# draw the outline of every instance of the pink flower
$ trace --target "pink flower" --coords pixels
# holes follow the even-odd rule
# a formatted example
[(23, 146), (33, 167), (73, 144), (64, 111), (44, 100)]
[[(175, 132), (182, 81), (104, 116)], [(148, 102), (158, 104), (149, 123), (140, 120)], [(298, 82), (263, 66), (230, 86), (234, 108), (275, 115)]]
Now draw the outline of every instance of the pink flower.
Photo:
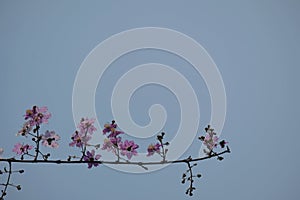
[[(103, 134), (109, 133), (113, 133), (116, 132), (117, 125), (114, 120), (113, 120), (111, 124), (108, 123), (104, 125), (104, 128), (102, 132), (103, 132)], [(113, 137), (112, 135), (111, 137)]]
[(58, 135), (53, 131), (51, 131), (47, 130), (44, 135), (43, 133), (41, 136), (42, 142), (42, 143), (45, 147), (46, 146), (54, 148), (56, 148), (60, 145), (56, 142), (59, 140), (60, 140), (60, 136)]
[(78, 132), (78, 131), (74, 131), (76, 132), (72, 135), (72, 138), (71, 136), (72, 141), (73, 142), (69, 143), (69, 146), (75, 147), (74, 146), (81, 148), (83, 145), (87, 145), (87, 143), (91, 138), (91, 136), (87, 135), (86, 136), (81, 133)]
[(16, 153), (18, 155), (27, 154), (28, 152), (28, 150), (30, 150), (34, 147), (27, 144), (24, 145), (20, 143), (16, 143), (18, 144), (15, 144), (13, 149), (12, 151)]
[(128, 159), (131, 159), (133, 155), (135, 156), (137, 155), (137, 151), (135, 150), (140, 146), (136, 144), (135, 145), (134, 141), (131, 141), (125, 140), (124, 143), (120, 143), (120, 145), (121, 155), (125, 156), (126, 155)]
[(204, 152), (207, 154), (211, 154), (211, 153), (213, 150), (213, 148), (217, 147), (219, 138), (217, 137), (215, 131), (214, 133), (214, 129), (210, 128), (210, 127), (209, 125), (206, 129), (205, 127), (206, 132), (206, 136), (205, 137), (203, 136), (199, 138), (203, 141), (203, 143), (207, 148), (210, 151), (208, 151), (204, 149)]
[(32, 126), (30, 125), (30, 121), (26, 121), (23, 125), (22, 129), (19, 130), (17, 134), (17, 137), (19, 135), (23, 136), (27, 136), (28, 133), (32, 130)]
[(48, 112), (48, 108), (46, 106), (42, 107), (34, 106), (32, 107), (34, 108), (26, 110), (26, 112), (24, 116), (26, 121), (28, 118), (31, 126), (39, 125), (43, 123), (48, 123), (48, 119), (51, 117), (51, 113)]
[(124, 132), (116, 130), (115, 131), (110, 133), (107, 137), (110, 138), (117, 138), (118, 135), (123, 134), (124, 134)]
[(104, 139), (103, 147), (100, 149), (109, 151), (114, 150), (112, 151), (116, 153), (116, 147), (117, 149), (121, 142), (121, 137), (114, 138), (114, 137), (112, 138), (108, 138)]
[(214, 135), (215, 136), (206, 135), (204, 141), (204, 143), (209, 150), (213, 150), (213, 148), (217, 146), (218, 142), (218, 137)]
[(122, 138), (120, 137), (113, 137), (109, 138), (110, 142), (115, 146), (118, 147), (121, 142)]
[(111, 124), (106, 124), (104, 125), (103, 134), (110, 133), (107, 137), (111, 140), (111, 142), (117, 146), (118, 146), (117, 143), (119, 143), (121, 140), (121, 138), (116, 136), (119, 136), (120, 134), (124, 134), (124, 132), (116, 130), (117, 126), (117, 125), (114, 120), (113, 120)]
[(86, 118), (82, 118), (79, 124), (78, 123), (78, 127), (81, 133), (84, 134), (88, 133), (92, 135), (96, 130), (97, 130), (93, 124), (94, 124), (95, 120), (94, 118), (90, 119)]
[(151, 144), (149, 145), (147, 149), (148, 153), (147, 156), (151, 156), (155, 153), (160, 153), (160, 150), (161, 144), (157, 143), (155, 145)]
[(104, 150), (111, 151), (112, 150), (114, 145), (113, 144), (110, 140), (111, 139), (106, 139), (108, 138), (104, 139), (104, 141), (103, 145), (101, 149)]
[(92, 152), (88, 151), (87, 152), (87, 153), (84, 157), (84, 161), (90, 161), (90, 163), (88, 163), (88, 167), (89, 169), (93, 167), (94, 166), (96, 167), (100, 164), (98, 163), (93, 163), (93, 161), (96, 161), (100, 159), (101, 155), (99, 154), (95, 155), (95, 150), (90, 151)]

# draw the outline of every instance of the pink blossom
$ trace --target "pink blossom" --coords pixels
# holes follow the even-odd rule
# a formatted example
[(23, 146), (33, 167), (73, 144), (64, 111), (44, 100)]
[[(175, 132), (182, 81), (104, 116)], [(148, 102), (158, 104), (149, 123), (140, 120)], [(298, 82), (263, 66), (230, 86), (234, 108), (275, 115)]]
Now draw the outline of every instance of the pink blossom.
[(22, 129), (19, 130), (17, 134), (17, 137), (19, 135), (23, 136), (27, 136), (28, 133), (32, 130), (32, 126), (30, 125), (30, 121), (26, 121), (23, 125)]
[(122, 138), (121, 140), (121, 137), (110, 137), (109, 139), (112, 144), (117, 147), (118, 147), (121, 142)]
[(204, 143), (209, 150), (213, 150), (213, 148), (217, 146), (218, 142), (217, 144), (218, 140), (218, 137), (214, 135), (213, 136), (209, 135), (206, 135), (204, 141)]
[[(103, 132), (103, 134), (109, 133), (113, 133), (116, 132), (117, 125), (114, 120), (113, 120), (111, 124), (108, 123), (104, 125), (104, 128), (102, 132)], [(113, 137), (112, 134), (111, 137)]]
[(26, 144), (24, 145), (20, 143), (16, 143), (18, 144), (15, 144), (13, 149), (12, 151), (16, 153), (18, 155), (27, 154), (28, 152), (29, 149), (30, 151), (33, 147), (33, 146)]
[(155, 145), (151, 144), (149, 145), (147, 149), (148, 153), (147, 156), (151, 156), (155, 153), (160, 153), (160, 150), (161, 144), (157, 143)]
[(96, 161), (100, 159), (101, 155), (99, 154), (95, 155), (95, 150), (90, 151), (92, 152), (88, 151), (87, 152), (87, 153), (84, 157), (84, 161), (90, 161), (90, 163), (88, 163), (88, 167), (89, 169), (93, 167), (94, 166), (96, 167), (100, 164), (98, 163), (93, 163), (93, 161)]
[(121, 155), (125, 156), (126, 155), (128, 159), (131, 159), (133, 155), (135, 156), (137, 155), (137, 151), (135, 150), (140, 146), (136, 144), (135, 145), (134, 141), (131, 141), (125, 140), (124, 143), (120, 143), (120, 145)]
[(217, 137), (215, 131), (214, 133), (214, 129), (210, 128), (210, 126), (209, 126), (205, 129), (206, 131), (207, 132), (205, 137), (203, 137), (202, 135), (201, 140), (203, 140), (203, 144), (206, 146), (209, 151), (206, 151), (205, 149), (205, 153), (210, 154), (212, 152), (213, 148), (217, 147), (219, 138)]
[(60, 145), (56, 142), (59, 140), (60, 140), (60, 136), (58, 135), (53, 131), (51, 131), (47, 130), (44, 135), (43, 133), (41, 136), (42, 139), (42, 143), (43, 145), (49, 147), (56, 148)]
[(104, 141), (104, 142), (101, 149), (104, 150), (111, 151), (113, 148), (113, 144), (110, 140), (110, 139), (105, 138)]
[(116, 130), (117, 126), (117, 125), (114, 120), (113, 120), (111, 124), (106, 124), (104, 125), (103, 134), (110, 133), (107, 137), (110, 139), (110, 143), (111, 142), (116, 146), (118, 146), (118, 143), (122, 142), (121, 141), (121, 137), (117, 137), (121, 134), (124, 134), (124, 132)]
[(108, 138), (104, 139), (104, 141), (103, 145), (101, 149), (104, 150), (110, 151), (113, 150), (113, 152), (116, 152), (116, 147), (117, 149), (121, 142), (121, 137), (116, 137), (118, 138)]
[(116, 130), (115, 131), (110, 133), (107, 137), (110, 138), (116, 138), (118, 135), (123, 134), (124, 134), (124, 132)]
[(95, 128), (94, 124), (95, 120), (94, 118), (90, 119), (86, 118), (82, 118), (79, 124), (78, 123), (78, 127), (81, 133), (84, 134), (88, 133), (92, 135), (97, 129)]
[(25, 120), (27, 120), (29, 119), (30, 126), (40, 125), (40, 124), (44, 123), (48, 123), (48, 119), (51, 117), (51, 113), (48, 112), (48, 108), (46, 106), (42, 107), (34, 106), (32, 107), (34, 108), (26, 110), (26, 112), (24, 116), (25, 118)]
[(91, 136), (87, 135), (82, 135), (84, 134), (77, 132), (79, 131), (75, 131), (75, 132), (72, 136), (72, 138), (71, 136), (72, 141), (73, 142), (69, 143), (69, 146), (75, 147), (73, 146), (80, 147), (80, 149), (83, 145), (87, 145), (87, 143), (91, 138)]

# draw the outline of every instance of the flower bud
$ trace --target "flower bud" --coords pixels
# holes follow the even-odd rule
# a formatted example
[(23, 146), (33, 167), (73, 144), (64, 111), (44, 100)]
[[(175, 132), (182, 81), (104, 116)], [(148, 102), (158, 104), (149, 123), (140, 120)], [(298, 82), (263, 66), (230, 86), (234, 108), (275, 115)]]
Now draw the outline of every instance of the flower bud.
[(16, 186), (17, 190), (21, 190), (21, 186), (19, 185)]

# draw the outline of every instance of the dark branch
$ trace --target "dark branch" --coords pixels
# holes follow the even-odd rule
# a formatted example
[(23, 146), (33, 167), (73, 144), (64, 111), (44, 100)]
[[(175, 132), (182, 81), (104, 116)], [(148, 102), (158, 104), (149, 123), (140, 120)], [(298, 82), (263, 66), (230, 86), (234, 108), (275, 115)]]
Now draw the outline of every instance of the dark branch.
[(67, 164), (75, 164), (90, 163), (107, 164), (126, 165), (136, 165), (140, 166), (149, 165), (161, 165), (168, 164), (183, 163), (190, 162), (190, 163), (208, 159), (219, 156), (226, 153), (230, 153), (230, 150), (227, 146), (227, 149), (219, 153), (214, 154), (203, 157), (192, 159), (184, 159), (169, 161), (146, 162), (141, 162), (121, 161), (100, 161), (102, 160), (97, 161), (93, 161), (75, 160), (19, 160), (14, 158), (4, 159), (0, 159), (0, 162), (19, 163), (38, 163)]

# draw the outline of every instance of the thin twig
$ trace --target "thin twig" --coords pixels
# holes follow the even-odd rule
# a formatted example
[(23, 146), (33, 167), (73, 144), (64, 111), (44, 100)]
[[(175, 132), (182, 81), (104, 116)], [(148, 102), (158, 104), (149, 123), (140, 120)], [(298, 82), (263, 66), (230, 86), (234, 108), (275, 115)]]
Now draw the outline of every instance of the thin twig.
[(35, 155), (34, 160), (37, 160), (39, 153), (39, 147), (40, 141), (39, 128), (40, 128), (38, 123), (36, 126), (36, 142), (35, 140), (36, 145), (36, 149), (34, 150), (36, 150), (36, 154)]
[(188, 171), (190, 175), (189, 176), (188, 180), (190, 183), (190, 185), (188, 189), (187, 190), (186, 194), (189, 194), (191, 196), (193, 195), (192, 191), (196, 188), (193, 187), (193, 181), (194, 183), (193, 176), (193, 172), (191, 164), (189, 161), (186, 161), (186, 162), (188, 166)]
[(0, 200), (1, 200), (5, 199), (3, 198), (6, 194), (7, 187), (10, 185), (10, 180), (12, 172), (11, 161), (7, 161), (9, 165), (9, 170), (7, 171), (8, 173), (7, 181), (4, 185), (4, 189), (2, 190), (2, 194), (0, 198)]

